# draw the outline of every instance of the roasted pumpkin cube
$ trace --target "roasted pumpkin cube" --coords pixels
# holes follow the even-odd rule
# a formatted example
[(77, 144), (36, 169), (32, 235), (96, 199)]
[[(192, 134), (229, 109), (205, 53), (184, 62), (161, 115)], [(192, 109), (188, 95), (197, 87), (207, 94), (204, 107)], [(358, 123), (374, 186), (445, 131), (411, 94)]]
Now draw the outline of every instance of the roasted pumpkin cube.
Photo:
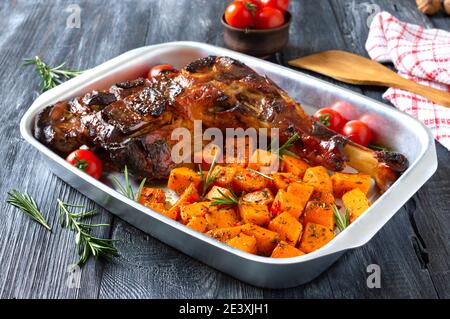
[(257, 253), (257, 245), (256, 240), (253, 236), (249, 236), (245, 234), (241, 233), (227, 242), (227, 244), (233, 247), (241, 250), (248, 253), (255, 254)]
[(239, 218), (237, 212), (233, 208), (225, 207), (221, 208), (216, 206), (210, 206), (208, 212), (205, 216), (207, 223), (207, 228), (208, 230), (220, 228), (224, 228), (236, 226), (239, 222)]
[(291, 183), (295, 182), (300, 181), (300, 178), (296, 176), (291, 173), (272, 173), (271, 176), (272, 180), (270, 184), (270, 188), (275, 192), (276, 192), (281, 189), (286, 190), (290, 184)]
[(324, 193), (320, 192), (320, 193), (314, 191), (310, 198), (310, 200), (328, 204), (328, 205), (332, 205), (335, 203), (335, 199), (332, 193)]
[(310, 166), (309, 164), (302, 160), (298, 158), (292, 157), (294, 156), (283, 155), (282, 166), (282, 171), (288, 173), (290, 173), (300, 178), (303, 178), (306, 171)]
[(248, 168), (255, 169), (253, 170), (259, 171), (265, 174), (268, 174), (276, 172), (279, 170), (280, 162), (279, 157), (275, 154), (266, 150), (261, 149), (257, 149), (249, 159)]
[(317, 201), (310, 201), (306, 206), (303, 218), (303, 222), (306, 226), (307, 223), (313, 223), (322, 225), (331, 229), (334, 229), (335, 222), (334, 218), (334, 214), (332, 206), (326, 203), (321, 202)]
[(186, 226), (199, 232), (204, 233), (207, 229), (207, 222), (205, 218), (200, 216), (196, 216), (192, 217), (186, 225)]
[(334, 195), (336, 198), (340, 198), (346, 193), (354, 189), (358, 188), (366, 195), (368, 194), (371, 184), (371, 179), (370, 175), (358, 173), (357, 174), (341, 173), (335, 173), (331, 178), (332, 183), (333, 187)]
[(211, 203), (207, 202), (197, 202), (190, 204), (186, 205), (182, 205), (180, 208), (180, 213), (181, 219), (186, 225), (192, 217), (203, 217), (208, 213), (208, 209)]
[(300, 250), (296, 248), (284, 241), (280, 241), (273, 251), (271, 255), (272, 258), (289, 258), (296, 257), (300, 256), (305, 254)]
[(370, 207), (370, 203), (366, 195), (358, 188), (346, 193), (342, 196), (342, 200), (345, 208), (347, 209), (349, 214), (350, 222), (353, 222), (359, 217)]
[(317, 167), (312, 167), (307, 169), (304, 175), (303, 181), (307, 184), (313, 186), (315, 191), (322, 193), (332, 193), (333, 189), (331, 179), (327, 171), (324, 167), (320, 166), (315, 166)]
[(188, 187), (183, 193), (177, 201), (168, 211), (166, 216), (171, 216), (169, 217), (176, 220), (179, 219), (181, 206), (190, 204), (196, 202), (200, 200), (200, 196), (198, 192), (197, 188), (194, 183), (191, 183)]
[(279, 215), (272, 220), (269, 224), (268, 229), (272, 231), (277, 232), (280, 236), (280, 240), (286, 241), (289, 244), (295, 246), (297, 243), (302, 232), (302, 224), (294, 217), (286, 212)]
[(235, 175), (233, 179), (233, 188), (236, 193), (239, 194), (243, 192), (247, 192), (246, 193), (255, 191), (260, 190), (266, 187), (268, 180), (264, 177), (256, 173), (246, 169), (242, 168), (238, 168)]
[(241, 200), (239, 203), (239, 210), (241, 218), (244, 223), (251, 223), (257, 225), (267, 225), (271, 219), (271, 215), (266, 205), (255, 203), (245, 202)]
[(255, 238), (257, 242), (258, 255), (269, 256), (279, 241), (279, 234), (262, 227), (252, 224), (246, 224), (242, 226), (242, 232)]
[(212, 176), (216, 176), (212, 184), (213, 185), (225, 188), (227, 187), (231, 187), (235, 173), (236, 175), (237, 168), (232, 166), (215, 166), (212, 172)]
[(270, 206), (272, 203), (274, 199), (274, 197), (272, 193), (268, 188), (264, 188), (264, 189), (250, 193), (247, 194), (242, 197), (242, 200), (246, 202), (258, 203), (259, 204), (266, 205)]
[(143, 187), (142, 190), (140, 199), (140, 203), (144, 205), (148, 204), (149, 203), (162, 203), (164, 204), (166, 200), (166, 195), (163, 189), (157, 188)]
[(334, 234), (333, 230), (325, 226), (313, 223), (309, 223), (305, 225), (305, 230), (302, 237), (299, 249), (305, 253), (310, 253), (322, 247), (334, 238)]
[(223, 198), (225, 197), (223, 195), (232, 197), (233, 196), (229, 189), (217, 186), (213, 186), (210, 191), (209, 191), (205, 197), (207, 199), (211, 201), (213, 201), (218, 198), (224, 199)]
[(233, 226), (235, 227), (230, 227), (213, 229), (207, 232), (207, 235), (217, 240), (222, 242), (226, 242), (233, 238), (242, 232), (242, 226)]
[(183, 193), (192, 183), (198, 189), (202, 182), (202, 178), (198, 173), (191, 169), (184, 167), (180, 167), (172, 170), (169, 177), (168, 184), (168, 188), (174, 191), (179, 195), (183, 194)]
[(313, 191), (313, 187), (302, 183), (297, 182), (295, 183), (291, 183), (287, 190), (279, 190), (275, 198), (271, 208), (272, 215), (277, 215), (284, 212), (287, 212), (297, 219), (302, 215), (304, 209), (306, 204), (310, 197)]
[(164, 203), (155, 203), (149, 202), (145, 204), (145, 206), (161, 214), (166, 214), (166, 208)]

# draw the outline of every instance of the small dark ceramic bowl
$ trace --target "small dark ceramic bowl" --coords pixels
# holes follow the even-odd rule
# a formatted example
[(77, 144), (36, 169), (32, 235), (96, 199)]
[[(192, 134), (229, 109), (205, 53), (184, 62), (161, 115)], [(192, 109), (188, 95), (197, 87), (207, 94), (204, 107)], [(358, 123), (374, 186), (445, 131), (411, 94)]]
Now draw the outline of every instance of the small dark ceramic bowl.
[(230, 49), (250, 55), (258, 57), (267, 57), (283, 49), (287, 45), (289, 38), (289, 29), (292, 19), (290, 12), (285, 12), (285, 23), (281, 26), (277, 28), (260, 30), (258, 29), (241, 29), (233, 27), (226, 23), (223, 15), (222, 18), (222, 23), (225, 27), (224, 38), (225, 45)]

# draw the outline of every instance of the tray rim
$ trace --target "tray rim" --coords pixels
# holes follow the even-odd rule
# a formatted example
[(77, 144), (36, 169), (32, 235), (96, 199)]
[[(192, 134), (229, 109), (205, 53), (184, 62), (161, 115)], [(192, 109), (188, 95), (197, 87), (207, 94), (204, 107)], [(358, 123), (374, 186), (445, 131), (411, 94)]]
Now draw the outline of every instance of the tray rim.
[[(385, 112), (393, 112), (402, 117), (407, 117), (421, 127), (426, 136), (424, 140), (425, 146), (412, 164), (411, 162), (407, 171), (392, 185), (390, 189), (379, 197), (368, 210), (365, 215), (377, 209), (383, 201), (406, 179), (411, 175), (428, 153), (433, 164), (429, 170), (433, 172), (426, 177), (424, 182), (414, 187), (416, 192), (428, 180), (437, 168), (437, 159), (434, 146), (434, 139), (429, 129), (422, 123), (411, 116), (385, 104), (364, 95), (347, 89), (296, 70), (209, 44), (187, 41), (178, 41), (146, 46), (130, 50), (87, 71), (81, 75), (66, 82), (53, 89), (42, 94), (36, 99), (22, 117), (20, 124), (20, 130), (24, 139), (39, 151), (88, 183), (118, 200), (161, 222), (165, 223), (202, 241), (242, 258), (256, 262), (273, 265), (287, 265), (304, 263), (316, 259), (341, 252), (364, 245), (381, 229), (398, 210), (394, 211), (388, 219), (368, 235), (351, 240), (350, 234), (362, 222), (363, 218), (358, 219), (326, 245), (317, 251), (294, 258), (282, 258), (278, 259), (248, 254), (191, 229), (180, 223), (172, 220), (133, 201), (101, 182), (82, 172), (70, 165), (61, 157), (34, 138), (29, 125), (37, 111), (50, 104), (60, 100), (59, 95), (70, 95), (69, 92), (91, 84), (116, 72), (131, 59), (152, 51), (172, 47), (198, 49), (209, 51), (219, 51), (231, 56), (240, 57), (246, 60), (251, 60), (266, 67), (274, 70), (278, 69), (288, 73), (290, 77), (299, 76), (321, 83), (326, 87), (332, 87), (336, 90), (345, 92), (352, 96), (377, 104)], [(98, 74), (102, 71), (108, 71), (108, 73)], [(347, 238), (348, 244), (344, 243)]]

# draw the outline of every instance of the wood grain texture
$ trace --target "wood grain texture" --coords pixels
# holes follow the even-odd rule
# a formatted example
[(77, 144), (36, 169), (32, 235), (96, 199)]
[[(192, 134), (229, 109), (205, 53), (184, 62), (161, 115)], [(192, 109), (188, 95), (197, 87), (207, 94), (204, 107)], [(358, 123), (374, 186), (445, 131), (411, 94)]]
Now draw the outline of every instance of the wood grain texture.
[[(21, 139), (18, 126), (20, 118), (38, 94), (39, 80), (32, 70), (20, 67), (23, 58), (39, 55), (51, 64), (67, 61), (69, 66), (82, 69), (92, 67), (126, 51), (140, 46), (179, 40), (199, 41), (223, 46), (222, 27), (218, 21), (226, 5), (226, 1), (194, 0), (181, 2), (176, 0), (78, 1), (0, 1), (0, 113), (1, 127), (0, 160), (3, 164), (0, 174), (0, 249), (0, 297), (5, 298), (279, 298), (399, 298), (450, 298), (450, 221), (448, 208), (450, 204), (450, 170), (447, 151), (438, 144), (439, 169), (436, 174), (394, 217), (368, 244), (346, 254), (328, 270), (311, 283), (296, 288), (281, 290), (258, 289), (227, 276), (167, 246), (108, 213), (51, 174), (36, 151)], [(431, 19), (417, 12), (413, 0), (390, 1), (386, 0), (359, 1), (353, 0), (291, 1), (291, 9), (295, 17), (291, 30), (289, 46), (270, 60), (285, 65), (289, 59), (329, 49), (342, 49), (365, 55), (364, 44), (368, 30), (366, 21), (370, 14), (365, 3), (373, 3), (403, 19), (430, 27), (434, 26), (450, 30), (450, 22), (441, 15)], [(56, 212), (56, 201), (58, 197), (71, 202), (79, 202), (98, 209), (100, 213), (93, 221), (111, 223), (113, 227), (100, 229), (98, 235), (118, 239), (119, 257), (109, 261), (91, 259), (83, 269), (80, 289), (67, 288), (67, 266), (77, 260), (73, 233), (59, 227)], [(39, 203), (53, 230), (52, 235), (5, 203), (6, 192), (12, 188), (29, 191)], [(66, 29), (67, 5), (77, 3), (82, 10), (81, 29)], [(382, 273), (382, 289), (368, 289), (366, 267), (373, 263), (380, 265)], [(382, 89), (368, 88), (347, 85), (319, 76), (324, 79), (381, 100)]]

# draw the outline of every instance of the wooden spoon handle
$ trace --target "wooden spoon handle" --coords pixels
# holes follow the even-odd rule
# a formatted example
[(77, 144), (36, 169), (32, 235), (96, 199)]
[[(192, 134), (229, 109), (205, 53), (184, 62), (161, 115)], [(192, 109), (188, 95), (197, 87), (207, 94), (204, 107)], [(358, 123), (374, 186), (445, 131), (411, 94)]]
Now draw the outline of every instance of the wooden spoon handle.
[(398, 81), (389, 84), (389, 86), (408, 91), (422, 96), (431, 101), (435, 103), (446, 107), (450, 107), (450, 93), (417, 83), (403, 78), (400, 75)]
[(402, 77), (395, 72), (379, 63), (358, 55), (343, 51), (335, 50), (322, 52), (290, 61), (289, 64), (298, 67), (316, 72), (325, 75), (343, 82), (358, 85), (371, 85), (392, 87), (404, 90), (420, 95), (429, 100), (445, 107), (450, 107), (450, 92), (436, 89), (415, 82)]

